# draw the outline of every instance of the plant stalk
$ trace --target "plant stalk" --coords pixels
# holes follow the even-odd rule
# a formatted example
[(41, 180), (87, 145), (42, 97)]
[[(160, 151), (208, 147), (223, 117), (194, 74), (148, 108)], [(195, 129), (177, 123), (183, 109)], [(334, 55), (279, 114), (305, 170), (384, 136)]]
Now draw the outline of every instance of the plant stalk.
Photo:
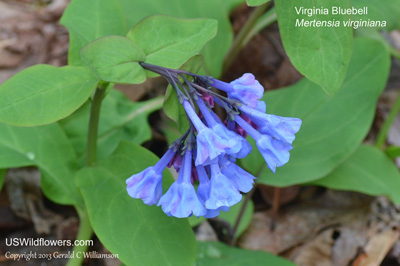
[[(96, 165), (97, 159), (97, 147), (98, 129), (101, 106), (102, 102), (108, 83), (104, 82), (100, 82), (94, 94), (90, 113), (88, 133), (87, 143), (86, 164), (88, 167)], [(75, 208), (78, 214), (80, 223), (77, 235), (75, 240), (89, 240), (92, 238), (93, 230), (90, 223), (88, 214), (85, 206), (76, 205)], [(72, 251), (73, 257), (70, 258), (67, 263), (67, 266), (81, 266), (84, 259), (84, 252), (86, 252), (88, 248), (88, 245), (74, 245)]]
[(376, 147), (380, 149), (384, 146), (389, 129), (396, 117), (400, 110), (400, 92), (389, 114), (379, 132), (375, 143)]
[(97, 145), (98, 129), (100, 113), (101, 106), (102, 102), (108, 83), (100, 83), (95, 92), (92, 103), (91, 107), (89, 125), (88, 131), (87, 146), (87, 151), (86, 166), (92, 166), (96, 165), (97, 157)]
[(238, 215), (235, 221), (235, 223), (232, 232), (232, 236), (230, 244), (232, 246), (234, 246), (236, 238), (235, 236), (238, 229), (241, 221), (244, 214), (249, 201), (250, 201), (253, 194), (256, 188), (256, 186), (254, 185), (250, 192), (247, 193), (241, 207)]
[(244, 45), (244, 41), (246, 40), (246, 37), (252, 29), (256, 23), (259, 17), (263, 14), (267, 7), (269, 3), (270, 2), (268, 2), (264, 4), (255, 8), (255, 9), (250, 16), (246, 22), (240, 30), (233, 43), (225, 58), (223, 68), (223, 73), (227, 71), (229, 67), (230, 67)]
[[(93, 232), (89, 219), (86, 209), (78, 206), (75, 206), (76, 211), (77, 210), (79, 218), (79, 223), (80, 221), (78, 232), (76, 239), (77, 240), (90, 240), (92, 236)], [(88, 249), (88, 245), (75, 245), (72, 250), (73, 257), (70, 258), (67, 263), (66, 266), (81, 266), (84, 259), (84, 254), (87, 250)]]

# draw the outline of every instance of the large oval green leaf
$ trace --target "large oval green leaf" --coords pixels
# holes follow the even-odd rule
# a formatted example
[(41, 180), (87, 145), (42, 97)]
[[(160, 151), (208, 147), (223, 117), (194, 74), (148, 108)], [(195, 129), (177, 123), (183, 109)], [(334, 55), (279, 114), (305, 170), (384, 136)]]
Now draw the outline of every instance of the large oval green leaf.
[(386, 83), (390, 65), (390, 58), (387, 51), (380, 42), (367, 39), (358, 39), (355, 43), (354, 52), (345, 81), (337, 93), (330, 97), (324, 94), (319, 86), (305, 79), (293, 86), (264, 94), (264, 98), (267, 104), (267, 112), (284, 116), (300, 117), (303, 121), (300, 131), (296, 135), (290, 160), (287, 164), (277, 170), (275, 175), (270, 172), (258, 151), (253, 151), (251, 155), (243, 160), (244, 166), (255, 174), (260, 176), (259, 182), (279, 186), (286, 186), (318, 179), (328, 174), (357, 148), (368, 132), (374, 117), (376, 102)]
[[(320, 85), (328, 94), (332, 94), (338, 90), (344, 79), (352, 51), (352, 28), (342, 26), (342, 21), (350, 18), (349, 16), (337, 15), (332, 15), (331, 7), (339, 7), (346, 8), (350, 7), (350, 0), (276, 0), (275, 3), (279, 27), (284, 47), (292, 63), (298, 71), (312, 81)], [(296, 23), (301, 23), (302, 20), (307, 21), (334, 21), (341, 24), (337, 27), (296, 26)], [(329, 14), (302, 14), (302, 8), (307, 9), (315, 8), (319, 8), (323, 7), (329, 9)]]
[(228, 50), (233, 39), (233, 34), (229, 18), (229, 12), (235, 6), (245, 1), (243, 0), (210, 0), (194, 1), (180, 0), (174, 1), (154, 0), (150, 1), (146, 0), (73, 0), (67, 8), (60, 22), (68, 28), (70, 35), (69, 64), (74, 65), (81, 65), (82, 63), (79, 54), (80, 49), (90, 42), (100, 37), (108, 35), (124, 35), (140, 20), (148, 16), (158, 14), (168, 15), (183, 18), (210, 18), (218, 20), (218, 32), (215, 38), (206, 45), (201, 53), (205, 56), (205, 71), (214, 76), (219, 76), (221, 72), (222, 64), (225, 55)]
[(90, 43), (83, 48), (80, 53), (83, 61), (103, 80), (114, 83), (123, 83), (138, 84), (144, 82), (146, 78), (145, 70), (140, 66), (139, 62), (145, 62), (146, 57), (142, 49), (129, 39), (121, 36), (107, 36), (98, 39)]
[(359, 19), (365, 20), (369, 19), (375, 21), (386, 21), (387, 23), (386, 28), (377, 28), (378, 30), (382, 30), (389, 31), (400, 28), (400, 0), (387, 0), (383, 1), (379, 0), (370, 0), (366, 1), (352, 0), (352, 4), (357, 8), (361, 8), (368, 7), (368, 14), (362, 15), (354, 15), (354, 20), (361, 20)]
[(89, 97), (96, 86), (99, 80), (89, 69), (81, 67), (75, 67), (69, 66), (60, 68), (48, 65), (36, 65), (20, 72), (9, 79), (0, 86), (0, 122), (17, 126), (33, 126), (49, 124), (67, 116), (80, 107)]
[[(213, 19), (184, 19), (165, 16), (155, 15), (146, 18), (138, 23), (128, 32), (127, 37), (143, 49), (146, 56), (146, 63), (157, 65), (169, 68), (176, 69), (180, 67), (193, 56), (199, 52), (207, 42), (211, 40), (216, 35), (217, 29), (217, 21)], [(150, 77), (157, 76), (152, 71), (146, 74)]]
[[(157, 157), (147, 150), (139, 146), (123, 141), (113, 154), (94, 168), (85, 168), (79, 172), (76, 177), (88, 211), (89, 218), (93, 228), (100, 240), (108, 250), (118, 255), (122, 262), (128, 265), (183, 265), (193, 265), (196, 252), (196, 244), (194, 236), (187, 220), (169, 217), (158, 207), (145, 205), (141, 200), (130, 198), (126, 191), (126, 185), (125, 180), (130, 176), (141, 171), (157, 162)], [(164, 171), (164, 178), (171, 177), (168, 171)]]
[(54, 202), (61, 204), (68, 204), (73, 205), (81, 203), (82, 199), (73, 178), (77, 170), (75, 153), (68, 139), (65, 134), (57, 124), (30, 128), (16, 127), (0, 123), (0, 168), (5, 168), (29, 166), (37, 166), (41, 173), (41, 187), (45, 195)]
[(315, 185), (319, 185), (335, 189), (356, 191), (371, 195), (385, 195), (391, 198), (396, 204), (400, 204), (400, 174), (398, 169), (394, 164), (382, 151), (375, 147), (366, 145), (361, 145), (345, 162), (337, 167), (332, 173), (321, 179), (311, 182)]

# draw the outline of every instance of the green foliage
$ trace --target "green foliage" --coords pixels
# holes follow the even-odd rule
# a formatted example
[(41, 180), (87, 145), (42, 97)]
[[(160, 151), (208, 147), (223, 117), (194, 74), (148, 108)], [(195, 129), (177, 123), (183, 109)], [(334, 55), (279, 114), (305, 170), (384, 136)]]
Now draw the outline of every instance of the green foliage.
[(400, 174), (398, 169), (393, 163), (382, 151), (375, 147), (366, 145), (361, 145), (345, 162), (337, 167), (334, 171), (323, 178), (311, 183), (334, 189), (357, 191), (369, 195), (385, 195), (392, 199), (396, 204), (400, 204)]
[(217, 265), (222, 266), (231, 266), (254, 265), (268, 265), (291, 266), (296, 265), (289, 261), (266, 252), (245, 250), (243, 249), (231, 247), (225, 244), (220, 243), (216, 242), (197, 242), (198, 250), (197, 254), (196, 265), (201, 266)]
[(37, 166), (41, 173), (41, 187), (45, 195), (54, 202), (61, 204), (70, 204), (72, 205), (81, 203), (81, 198), (74, 181), (73, 176), (77, 170), (76, 163), (76, 157), (72, 147), (68, 139), (62, 130), (57, 124), (53, 124), (45, 126), (28, 128), (16, 127), (0, 123), (0, 169), (14, 167), (33, 166)]
[(60, 68), (47, 65), (36, 65), (22, 71), (15, 75), (0, 86), (0, 122), (16, 126), (35, 126), (49, 124), (67, 116), (80, 107), (88, 98), (97, 85), (98, 81), (97, 77), (92, 74), (90, 70), (80, 67), (74, 67), (68, 66)]
[(304, 7), (304, 8), (321, 7), (327, 8), (330, 10), (332, 6), (338, 6), (345, 8), (350, 6), (350, 0), (317, 0), (313, 1), (303, 0), (276, 0), (275, 3), (280, 32), (285, 50), (291, 61), (298, 71), (309, 79), (322, 87), (328, 94), (332, 94), (338, 90), (343, 81), (346, 76), (346, 72), (352, 52), (352, 28), (348, 27), (296, 27), (296, 20), (303, 20), (308, 21), (315, 20), (335, 20), (340, 22), (346, 18), (342, 15), (322, 14), (320, 15), (316, 14), (311, 17), (297, 13), (295, 8)]
[[(76, 179), (84, 199), (92, 226), (98, 237), (108, 250), (119, 255), (120, 260), (128, 265), (193, 265), (196, 249), (195, 237), (186, 219), (171, 218), (165, 215), (159, 207), (146, 205), (140, 200), (130, 198), (126, 191), (126, 185), (125, 180), (130, 176), (141, 171), (157, 162), (158, 158), (147, 150), (139, 146), (126, 142), (122, 142), (113, 154), (95, 167), (85, 168), (77, 174)], [(171, 177), (166, 170), (163, 177)]]
[(305, 79), (288, 88), (266, 93), (264, 99), (267, 104), (267, 112), (284, 116), (300, 117), (303, 121), (302, 127), (296, 137), (291, 154), (290, 162), (278, 169), (275, 175), (270, 172), (258, 151), (251, 154), (242, 161), (244, 166), (254, 174), (260, 174), (258, 182), (279, 186), (286, 186), (311, 181), (321, 178), (330, 172), (350, 154), (355, 151), (368, 132), (374, 117), (376, 102), (386, 83), (390, 64), (389, 55), (380, 42), (367, 39), (356, 39), (354, 51), (349, 67), (346, 79), (336, 94), (329, 97), (322, 92), (319, 86)]
[(355, 20), (359, 19), (368, 20), (366, 19), (377, 20), (382, 21), (383, 20), (387, 21), (387, 27), (383, 30), (389, 31), (400, 28), (400, 0), (387, 0), (383, 1), (377, 0), (372, 0), (364, 1), (352, 0), (352, 5), (357, 8), (368, 7), (368, 14), (364, 15), (355, 15), (354, 18)]
[(268, 2), (270, 2), (270, 0), (246, 0), (247, 5), (249, 6), (256, 7), (254, 6), (259, 6)]
[[(133, 143), (140, 144), (151, 138), (151, 130), (147, 120), (150, 113), (161, 108), (162, 104), (162, 98), (155, 98), (147, 101), (134, 103), (127, 99), (124, 94), (116, 90), (112, 89), (103, 102), (101, 112), (98, 135), (98, 158), (103, 159), (110, 155), (117, 146), (120, 140), (125, 140)], [(70, 139), (75, 149), (80, 161), (84, 161), (88, 129), (90, 106), (90, 101), (84, 105), (71, 116), (59, 122), (60, 123)]]
[(229, 11), (235, 6), (243, 2), (243, 0), (215, 0), (191, 1), (181, 0), (173, 1), (155, 0), (151, 1), (145, 0), (105, 0), (101, 1), (95, 0), (73, 0), (66, 9), (61, 20), (61, 24), (65, 25), (68, 29), (70, 34), (69, 65), (83, 65), (78, 52), (87, 44), (100, 37), (108, 35), (124, 35), (140, 20), (148, 16), (156, 14), (161, 14), (184, 18), (210, 18), (218, 20), (218, 33), (214, 39), (202, 49), (202, 53), (205, 57), (205, 67), (204, 71), (215, 76), (219, 76), (221, 72), (221, 68), (224, 56), (232, 42), (233, 35), (229, 19)]
[(399, 157), (400, 157), (400, 147), (396, 146), (392, 146), (388, 147), (385, 151), (386, 154), (389, 158), (393, 159)]
[[(146, 63), (162, 66), (168, 68), (177, 69), (181, 66), (193, 56), (199, 52), (208, 41), (215, 37), (217, 30), (217, 21), (212, 19), (182, 19), (166, 16), (151, 16), (144, 19), (138, 23), (128, 32), (127, 37), (143, 49), (146, 56)], [(151, 77), (157, 76), (157, 74), (148, 71), (146, 76)]]
[(121, 36), (108, 36), (97, 39), (85, 46), (81, 51), (81, 58), (102, 80), (115, 83), (130, 83), (135, 84), (144, 82), (146, 78), (145, 70), (138, 63), (145, 61), (146, 57), (142, 49), (129, 39)]

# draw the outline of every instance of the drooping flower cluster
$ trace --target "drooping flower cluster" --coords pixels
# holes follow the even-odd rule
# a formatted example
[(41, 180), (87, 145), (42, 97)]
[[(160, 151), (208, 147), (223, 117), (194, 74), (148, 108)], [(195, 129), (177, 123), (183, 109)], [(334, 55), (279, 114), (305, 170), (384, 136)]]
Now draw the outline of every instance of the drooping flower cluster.
[[(141, 63), (143, 67), (166, 78), (175, 90), (180, 102), (186, 112), (190, 126), (187, 132), (174, 142), (160, 160), (154, 165), (131, 177), (126, 180), (128, 193), (132, 198), (142, 199), (145, 204), (160, 206), (167, 215), (181, 218), (188, 217), (192, 215), (210, 218), (217, 216), (221, 211), (227, 211), (233, 205), (241, 201), (242, 193), (248, 193), (252, 188), (255, 177), (237, 165), (236, 160), (247, 156), (251, 151), (252, 147), (246, 139), (247, 134), (252, 137), (271, 171), (275, 173), (276, 167), (282, 166), (288, 162), (293, 141), (301, 125), (301, 119), (266, 114), (266, 105), (261, 99), (263, 95), (264, 89), (252, 74), (246, 74), (230, 83), (226, 83), (207, 76), (203, 76), (180, 70), (174, 70), (148, 64)], [(167, 167), (174, 167), (179, 174), (177, 179), (163, 196), (162, 181), (162, 172)], [(226, 118), (224, 122), (214, 111), (214, 104), (221, 106), (226, 112)], [(213, 91), (212, 87), (225, 92), (227, 97)]]

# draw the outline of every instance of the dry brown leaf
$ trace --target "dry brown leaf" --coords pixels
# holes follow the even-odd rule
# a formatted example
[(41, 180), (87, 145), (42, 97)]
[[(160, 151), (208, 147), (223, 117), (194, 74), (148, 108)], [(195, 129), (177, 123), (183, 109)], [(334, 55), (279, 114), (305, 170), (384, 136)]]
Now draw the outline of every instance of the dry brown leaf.
[(364, 249), (364, 254), (361, 254), (359, 258), (355, 262), (352, 266), (379, 266), (394, 244), (399, 237), (399, 230), (392, 230), (390, 229), (383, 232), (377, 234), (371, 237), (368, 242)]
[(332, 254), (332, 247), (334, 243), (334, 239), (335, 229), (328, 229), (320, 234), (314, 239), (305, 245), (299, 250), (297, 252), (300, 254), (294, 254), (295, 256), (294, 262), (299, 266), (332, 266), (331, 258)]

